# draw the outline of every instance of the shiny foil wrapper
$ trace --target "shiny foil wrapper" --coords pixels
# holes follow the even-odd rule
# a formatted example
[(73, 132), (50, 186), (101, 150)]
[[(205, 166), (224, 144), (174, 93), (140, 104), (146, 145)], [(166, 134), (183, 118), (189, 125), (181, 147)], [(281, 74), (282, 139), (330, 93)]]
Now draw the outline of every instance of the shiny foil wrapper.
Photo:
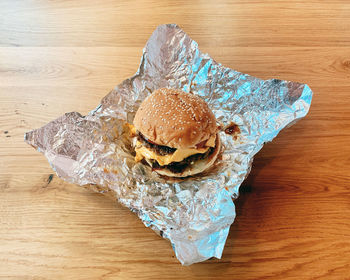
[[(137, 214), (146, 226), (151, 228), (163, 237), (169, 239), (179, 261), (185, 265), (203, 261), (213, 257), (221, 258), (222, 253), (230, 227), (235, 217), (235, 208), (233, 200), (238, 197), (239, 187), (250, 171), (254, 155), (262, 148), (263, 144), (272, 140), (284, 128), (306, 115), (311, 104), (312, 92), (307, 85), (298, 83), (274, 79), (262, 80), (225, 67), (200, 51), (197, 44), (182, 30), (176, 25), (160, 25), (153, 33), (145, 46), (139, 68), (135, 75), (120, 84), (101, 100), (101, 104), (87, 115), (83, 116), (76, 112), (68, 113), (40, 128), (26, 133), (24, 140), (44, 154), (59, 177), (74, 184), (83, 185), (95, 191), (111, 194), (121, 203)], [(184, 179), (169, 179), (159, 176), (148, 166), (134, 161), (134, 152), (126, 123), (132, 123), (135, 114), (141, 102), (155, 90), (162, 87), (175, 88), (198, 95), (206, 101), (214, 112), (221, 130), (219, 134), (223, 144), (221, 154), (212, 169), (200, 175)]]

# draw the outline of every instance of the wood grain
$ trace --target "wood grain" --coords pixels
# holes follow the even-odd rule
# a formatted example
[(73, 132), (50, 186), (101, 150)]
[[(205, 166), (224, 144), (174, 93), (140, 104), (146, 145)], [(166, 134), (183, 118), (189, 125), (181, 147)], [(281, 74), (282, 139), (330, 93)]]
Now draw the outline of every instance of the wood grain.
[[(0, 2), (0, 279), (288, 279), (350, 279), (350, 3), (346, 1), (258, 1), (95, 1), (15, 1), (5, 0)], [(68, 111), (78, 111), (84, 114), (94, 108), (109, 90), (136, 71), (144, 44), (156, 26), (164, 23), (177, 23), (197, 42), (202, 50), (224, 65), (265, 79), (272, 77), (308, 83), (315, 93), (310, 113), (306, 118), (284, 131), (256, 156), (251, 174), (241, 188), (241, 195), (236, 202), (237, 218), (233, 225), (221, 260), (211, 260), (183, 268), (176, 259), (169, 243), (145, 228), (134, 214), (105, 196), (65, 182), (56, 177), (44, 157), (22, 141), (24, 132), (39, 127)]]

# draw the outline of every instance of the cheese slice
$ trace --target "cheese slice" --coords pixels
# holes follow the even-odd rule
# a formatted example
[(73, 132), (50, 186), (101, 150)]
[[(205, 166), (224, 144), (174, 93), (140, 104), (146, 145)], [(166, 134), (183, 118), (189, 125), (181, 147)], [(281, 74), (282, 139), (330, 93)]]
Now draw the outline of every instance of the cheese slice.
[(136, 162), (140, 161), (144, 158), (156, 160), (161, 166), (171, 164), (169, 163), (175, 162), (179, 162), (188, 157), (195, 154), (199, 153), (203, 153), (207, 152), (210, 147), (206, 147), (198, 149), (178, 149), (172, 154), (162, 156), (157, 154), (151, 150), (142, 145), (138, 140), (136, 146), (135, 150), (136, 152), (135, 160)]
[(135, 137), (137, 134), (136, 128), (131, 124), (127, 123), (126, 124), (125, 122), (124, 127), (129, 133), (130, 137)]
[(215, 134), (211, 136), (207, 141), (205, 145), (205, 146), (210, 147), (215, 147), (216, 134)]

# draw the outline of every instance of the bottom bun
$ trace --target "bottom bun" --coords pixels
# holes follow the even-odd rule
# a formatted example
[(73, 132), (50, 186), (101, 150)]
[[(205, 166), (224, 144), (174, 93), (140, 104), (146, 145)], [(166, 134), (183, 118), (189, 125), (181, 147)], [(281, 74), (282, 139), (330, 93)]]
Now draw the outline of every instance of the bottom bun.
[(219, 137), (217, 134), (216, 140), (216, 144), (215, 149), (213, 153), (208, 156), (210, 157), (200, 160), (196, 161), (193, 165), (191, 165), (184, 170), (183, 172), (179, 173), (174, 173), (167, 169), (165, 169), (167, 168), (154, 170), (156, 172), (161, 175), (171, 177), (185, 177), (192, 176), (196, 174), (200, 173), (206, 170), (212, 166), (217, 158), (220, 152), (221, 148), (221, 142)]

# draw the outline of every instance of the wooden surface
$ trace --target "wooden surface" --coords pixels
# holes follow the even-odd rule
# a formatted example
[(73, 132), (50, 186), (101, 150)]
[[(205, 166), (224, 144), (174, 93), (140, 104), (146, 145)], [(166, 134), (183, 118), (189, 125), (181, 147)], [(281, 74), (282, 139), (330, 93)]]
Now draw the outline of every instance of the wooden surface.
[[(95, 0), (75, 1), (23, 1), (1, 0), (0, 5), (0, 279), (303, 279), (350, 279), (350, 1), (175, 1), (99, 1)], [(226, 66), (263, 78), (278, 78), (308, 83), (315, 93), (309, 116), (282, 133), (256, 156), (251, 174), (243, 186), (240, 198), (236, 201), (237, 217), (231, 229), (221, 260), (212, 260), (183, 268), (174, 256), (170, 244), (145, 227), (134, 214), (104, 196), (62, 181), (55, 176), (44, 156), (23, 142), (23, 133), (41, 126), (66, 112), (78, 111), (84, 114), (94, 108), (108, 91), (136, 71), (144, 45), (156, 26), (165, 23), (177, 23), (198, 43), (201, 49)]]

